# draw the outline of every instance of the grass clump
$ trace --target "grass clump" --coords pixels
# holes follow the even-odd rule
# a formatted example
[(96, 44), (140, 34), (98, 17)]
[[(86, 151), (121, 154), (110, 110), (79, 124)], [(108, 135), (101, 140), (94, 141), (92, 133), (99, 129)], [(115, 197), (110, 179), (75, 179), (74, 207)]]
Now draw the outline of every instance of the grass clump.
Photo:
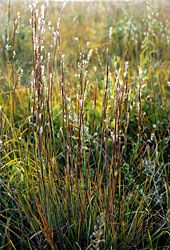
[[(117, 3), (107, 5), (106, 3), (68, 3), (68, 4), (41, 2), (31, 4), (29, 9), (24, 3), (20, 6), (8, 2), (8, 17), (4, 30), (0, 27), (0, 42), (2, 54), (0, 58), (1, 72), (0, 105), (0, 249), (161, 249), (168, 249), (170, 240), (169, 221), (169, 209), (170, 115), (169, 94), (170, 60), (168, 52), (170, 48), (168, 14), (162, 11), (166, 3), (152, 5), (150, 1), (137, 5), (130, 3), (125, 6)], [(106, 15), (99, 16), (98, 9)], [(84, 29), (84, 35), (80, 29), (80, 24)], [(57, 16), (54, 21), (54, 10)], [(17, 15), (16, 8), (21, 11)]]

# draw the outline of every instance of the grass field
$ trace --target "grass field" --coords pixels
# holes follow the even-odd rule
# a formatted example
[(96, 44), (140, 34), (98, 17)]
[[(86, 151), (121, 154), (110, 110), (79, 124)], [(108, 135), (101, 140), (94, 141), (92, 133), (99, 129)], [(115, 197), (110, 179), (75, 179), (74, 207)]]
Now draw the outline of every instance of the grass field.
[(169, 15), (170, 3), (166, 1), (94, 2), (76, 2), (68, 3), (48, 1), (8, 1), (0, 1), (1, 14), (0, 19), (0, 249), (13, 250), (42, 249), (63, 250), (117, 250), (166, 250), (170, 249), (170, 93), (170, 19)]

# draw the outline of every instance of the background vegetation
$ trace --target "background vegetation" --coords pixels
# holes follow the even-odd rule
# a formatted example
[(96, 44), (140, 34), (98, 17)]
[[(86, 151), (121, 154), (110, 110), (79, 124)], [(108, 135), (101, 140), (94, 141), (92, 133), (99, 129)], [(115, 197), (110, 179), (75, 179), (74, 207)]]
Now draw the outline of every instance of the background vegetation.
[(170, 221), (169, 195), (170, 153), (170, 44), (169, 1), (150, 1), (122, 3), (116, 2), (67, 3), (43, 2), (32, 3), (13, 1), (5, 1), (0, 3), (1, 14), (0, 19), (0, 181), (0, 249), (111, 249), (169, 249), (170, 235), (169, 225)]

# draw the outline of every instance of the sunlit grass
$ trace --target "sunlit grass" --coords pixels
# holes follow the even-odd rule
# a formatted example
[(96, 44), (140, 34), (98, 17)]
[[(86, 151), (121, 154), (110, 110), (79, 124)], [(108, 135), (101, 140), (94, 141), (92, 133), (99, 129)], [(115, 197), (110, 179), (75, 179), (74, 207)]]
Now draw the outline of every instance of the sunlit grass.
[(150, 1), (136, 6), (131, 3), (126, 5), (101, 3), (87, 4), (73, 4), (39, 3), (28, 6), (12, 4), (10, 2), (2, 7), (7, 9), (1, 20), (7, 20), (4, 27), (0, 29), (0, 47), (2, 54), (0, 58), (1, 71), (0, 88), (0, 249), (168, 249), (170, 237), (169, 224), (169, 204), (170, 106), (169, 102), (170, 88), (169, 25), (166, 12), (161, 12), (165, 5), (152, 5)]

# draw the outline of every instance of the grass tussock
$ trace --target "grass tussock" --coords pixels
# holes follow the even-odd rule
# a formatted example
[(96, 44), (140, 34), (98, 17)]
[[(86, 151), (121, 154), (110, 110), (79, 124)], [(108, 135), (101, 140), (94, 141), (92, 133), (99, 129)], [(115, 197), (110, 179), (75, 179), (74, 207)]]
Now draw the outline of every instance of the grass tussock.
[(170, 240), (170, 214), (169, 199), (170, 189), (169, 184), (170, 168), (170, 58), (169, 54), (170, 44), (169, 36), (170, 30), (166, 0), (153, 5), (151, 1), (140, 3), (128, 3), (124, 5), (116, 3), (71, 3), (35, 2), (29, 5), (8, 2), (0, 4), (3, 11), (0, 27), (0, 114), (0, 249), (50, 249), (54, 250), (65, 249), (132, 249), (168, 249)]

